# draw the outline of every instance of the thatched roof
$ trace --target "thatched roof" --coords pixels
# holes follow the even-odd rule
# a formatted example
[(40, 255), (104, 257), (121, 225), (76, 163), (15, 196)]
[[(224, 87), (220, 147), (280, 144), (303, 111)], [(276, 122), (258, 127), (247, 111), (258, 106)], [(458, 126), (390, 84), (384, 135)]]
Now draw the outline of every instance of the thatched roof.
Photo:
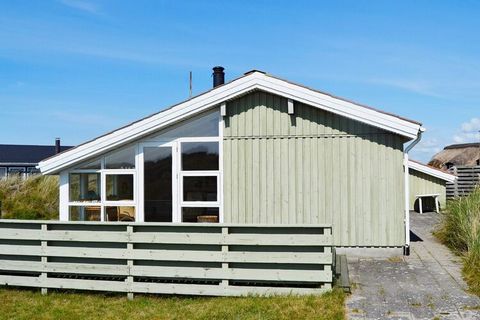
[(479, 161), (480, 157), (480, 143), (469, 143), (467, 144), (457, 144), (448, 146), (438, 153), (434, 155), (428, 164), (431, 166), (442, 169), (447, 169), (450, 165), (457, 166), (463, 165), (468, 166), (473, 166), (478, 165), (477, 161)]

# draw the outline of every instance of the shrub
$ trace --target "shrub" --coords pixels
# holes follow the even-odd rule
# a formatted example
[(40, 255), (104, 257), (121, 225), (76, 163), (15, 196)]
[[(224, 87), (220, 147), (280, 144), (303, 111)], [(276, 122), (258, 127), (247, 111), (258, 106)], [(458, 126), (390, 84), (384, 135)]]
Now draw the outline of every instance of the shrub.
[(480, 188), (476, 188), (469, 196), (458, 198), (448, 203), (440, 225), (435, 234), (441, 241), (457, 253), (463, 257), (463, 274), (472, 291), (480, 296)]
[(0, 190), (1, 212), (2, 218), (11, 219), (44, 219), (49, 220), (58, 219), (59, 185), (57, 176), (41, 176), (37, 175), (28, 178), (24, 180), (19, 177), (14, 176), (0, 181)]

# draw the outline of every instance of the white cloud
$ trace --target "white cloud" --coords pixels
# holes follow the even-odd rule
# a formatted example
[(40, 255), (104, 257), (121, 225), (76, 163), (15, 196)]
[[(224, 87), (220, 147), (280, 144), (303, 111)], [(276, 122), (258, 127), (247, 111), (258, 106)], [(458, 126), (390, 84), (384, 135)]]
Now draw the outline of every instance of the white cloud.
[(472, 118), (470, 121), (463, 123), (461, 127), (463, 132), (467, 133), (476, 132), (480, 131), (480, 118)]
[(60, 0), (61, 3), (69, 7), (86, 12), (93, 14), (99, 14), (99, 7), (95, 4), (87, 1), (81, 0)]
[(453, 136), (453, 140), (456, 144), (457, 143), (480, 142), (480, 118), (475, 118), (475, 117), (464, 123), (463, 122), (458, 133)]

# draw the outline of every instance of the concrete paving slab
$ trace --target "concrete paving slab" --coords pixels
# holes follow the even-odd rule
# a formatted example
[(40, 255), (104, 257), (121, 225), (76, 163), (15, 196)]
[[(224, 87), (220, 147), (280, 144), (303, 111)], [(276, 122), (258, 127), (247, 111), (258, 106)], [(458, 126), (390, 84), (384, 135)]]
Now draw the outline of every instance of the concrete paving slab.
[(425, 213), (421, 215), (412, 211), (411, 216), (411, 229), (421, 240), (411, 243), (411, 255), (407, 257), (401, 257), (385, 259), (375, 258), (348, 257), (349, 269), (353, 292), (347, 301), (348, 319), (480, 319), (480, 298), (467, 292), (468, 287), (461, 276), (461, 261), (451, 251), (436, 240), (432, 232), (439, 219), (438, 213)]

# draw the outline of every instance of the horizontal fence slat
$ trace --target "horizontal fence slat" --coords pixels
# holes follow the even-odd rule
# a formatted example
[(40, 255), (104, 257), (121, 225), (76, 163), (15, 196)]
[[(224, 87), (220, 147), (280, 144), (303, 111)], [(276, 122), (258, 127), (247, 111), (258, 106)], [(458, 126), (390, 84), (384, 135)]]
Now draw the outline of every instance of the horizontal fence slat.
[(221, 296), (242, 296), (255, 294), (258, 295), (263, 295), (282, 294), (286, 295), (293, 294), (304, 294), (308, 295), (315, 294), (320, 294), (326, 291), (326, 289), (320, 288), (292, 288), (272, 287), (238, 286), (231, 286), (231, 285), (223, 287), (219, 285), (193, 285), (179, 284), (157, 283), (133, 283), (132, 287), (133, 291), (140, 293), (170, 294), (185, 295), (198, 295)]
[(40, 243), (38, 246), (22, 245), (0, 245), (0, 254), (3, 255), (14, 255), (25, 256), (23, 255), (32, 256), (40, 256), (42, 253)]
[(131, 271), (132, 276), (143, 277), (185, 278), (190, 279), (216, 279), (239, 280), (288, 281), (311, 282), (328, 282), (331, 278), (331, 271), (321, 270), (303, 270), (255, 269), (233, 268), (228, 269), (216, 268), (191, 268), (147, 266), (134, 266)]
[(157, 234), (159, 233), (140, 233), (133, 233), (131, 237), (131, 242), (136, 243), (154, 243), (177, 244), (199, 244), (222, 245), (262, 245), (283, 246), (287, 245), (294, 246), (317, 245), (320, 246), (332, 244), (332, 235), (307, 235), (297, 234), (293, 235), (249, 234), (232, 234), (222, 235), (221, 233), (215, 234), (203, 234), (173, 233)]
[(30, 240), (53, 241), (70, 241), (89, 242), (93, 241), (98, 242), (124, 242), (128, 241), (128, 237), (126, 233), (116, 232), (96, 232), (95, 237), (92, 239), (92, 233), (96, 230), (88, 231), (49, 231), (33, 230), (11, 229), (3, 229), (0, 233), (0, 239)]

